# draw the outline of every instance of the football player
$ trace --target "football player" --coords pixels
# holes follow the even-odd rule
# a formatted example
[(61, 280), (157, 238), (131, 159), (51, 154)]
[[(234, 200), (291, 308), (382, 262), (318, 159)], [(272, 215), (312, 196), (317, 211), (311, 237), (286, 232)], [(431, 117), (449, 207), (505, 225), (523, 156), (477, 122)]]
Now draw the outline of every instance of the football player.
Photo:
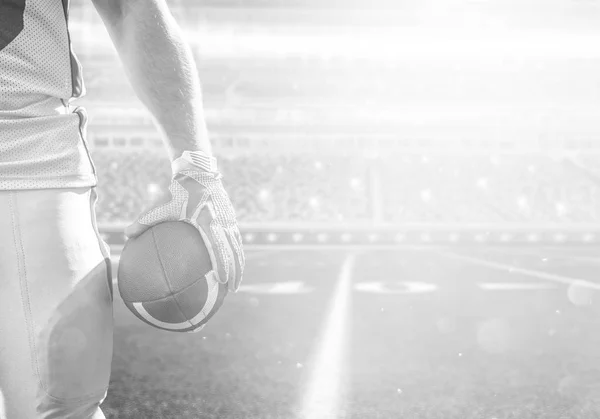
[[(109, 249), (99, 236), (95, 216), (97, 175), (85, 138), (86, 114), (84, 109), (73, 106), (73, 100), (85, 93), (79, 64), (71, 49), (68, 27), (68, 0), (0, 0), (0, 419), (104, 419), (100, 406), (105, 397), (109, 383), (113, 344), (113, 296)], [(221, 176), (212, 153), (202, 108), (200, 85), (191, 53), (164, 0), (92, 0), (107, 28), (136, 94), (152, 114), (164, 138), (173, 170), (173, 179), (165, 202), (145, 213), (125, 231), (131, 238), (158, 222), (174, 219), (186, 221), (198, 228), (212, 250), (220, 281), (236, 291), (241, 280), (244, 264), (242, 245), (233, 209), (221, 182)]]

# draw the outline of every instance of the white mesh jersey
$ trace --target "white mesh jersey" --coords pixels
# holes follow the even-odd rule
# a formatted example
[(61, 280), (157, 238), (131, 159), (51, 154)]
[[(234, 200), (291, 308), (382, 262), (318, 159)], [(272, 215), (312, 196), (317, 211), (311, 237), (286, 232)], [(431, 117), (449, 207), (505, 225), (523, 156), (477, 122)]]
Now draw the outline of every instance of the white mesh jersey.
[(75, 98), (80, 97), (86, 92), (81, 77), (81, 68), (72, 50), (67, 24), (69, 0), (0, 0), (0, 190), (60, 188), (92, 186), (96, 185), (96, 174), (85, 139), (87, 117), (84, 108), (75, 108), (69, 103)]

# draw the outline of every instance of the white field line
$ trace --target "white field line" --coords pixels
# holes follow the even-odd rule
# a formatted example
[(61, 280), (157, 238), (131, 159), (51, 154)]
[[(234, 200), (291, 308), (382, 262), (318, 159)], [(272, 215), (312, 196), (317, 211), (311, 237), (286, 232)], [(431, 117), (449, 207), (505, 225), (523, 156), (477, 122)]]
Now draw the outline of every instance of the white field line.
[[(600, 256), (595, 257), (593, 256), (585, 256), (565, 254), (564, 252), (559, 254), (560, 249), (552, 248), (548, 248), (543, 251), (540, 249), (536, 250), (530, 249), (518, 249), (518, 251), (513, 254), (516, 256), (521, 256), (523, 255), (542, 258), (547, 258), (551, 261), (562, 261), (566, 262), (575, 261), (581, 261), (600, 265)], [(495, 248), (486, 249), (486, 253), (506, 255), (509, 256), (513, 255), (512, 251), (507, 253), (506, 249)]]
[(512, 291), (519, 290), (517, 291), (544, 290), (550, 290), (558, 288), (558, 284), (548, 283), (538, 283), (516, 282), (486, 282), (477, 284), (478, 287), (484, 290), (489, 291)]
[(318, 345), (311, 363), (312, 367), (306, 392), (301, 403), (299, 419), (310, 419), (323, 418), (334, 419), (339, 416), (339, 406), (343, 390), (342, 376), (344, 367), (347, 347), (347, 334), (349, 313), (351, 301), (352, 283), (351, 284), (356, 254), (349, 254), (343, 263), (324, 327)]
[(559, 258), (565, 262), (571, 262), (569, 261), (579, 262), (592, 263), (590, 264), (600, 265), (600, 258), (596, 257), (584, 256), (563, 256)]
[(455, 253), (444, 251), (440, 251), (439, 253), (446, 256), (467, 261), (474, 264), (500, 270), (546, 280), (553, 282), (569, 285), (573, 285), (574, 284), (578, 286), (598, 290), (600, 290), (600, 284), (582, 279), (560, 275), (534, 270), (522, 268), (506, 264), (488, 261), (473, 257), (461, 255)]

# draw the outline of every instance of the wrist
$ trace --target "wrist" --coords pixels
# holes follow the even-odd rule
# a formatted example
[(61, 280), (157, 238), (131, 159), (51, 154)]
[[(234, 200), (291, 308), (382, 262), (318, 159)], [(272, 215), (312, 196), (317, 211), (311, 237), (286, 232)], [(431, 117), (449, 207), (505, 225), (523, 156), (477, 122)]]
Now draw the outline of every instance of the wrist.
[(213, 173), (218, 171), (217, 162), (216, 158), (209, 153), (201, 151), (190, 151), (186, 150), (173, 160), (171, 164), (172, 172), (174, 174), (186, 169), (191, 169), (200, 170)]

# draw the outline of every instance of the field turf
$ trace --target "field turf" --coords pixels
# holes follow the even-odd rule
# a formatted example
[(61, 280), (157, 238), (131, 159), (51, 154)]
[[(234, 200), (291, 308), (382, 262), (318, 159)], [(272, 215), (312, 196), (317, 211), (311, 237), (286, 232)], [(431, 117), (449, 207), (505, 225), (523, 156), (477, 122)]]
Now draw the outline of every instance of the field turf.
[(248, 259), (243, 289), (228, 297), (221, 310), (199, 334), (179, 334), (156, 330), (131, 315), (115, 292), (115, 347), (110, 391), (102, 407), (108, 419), (235, 419), (535, 419), (600, 418), (600, 254), (596, 248), (519, 247), (515, 248), (448, 248), (434, 247), (386, 249), (248, 249)]

